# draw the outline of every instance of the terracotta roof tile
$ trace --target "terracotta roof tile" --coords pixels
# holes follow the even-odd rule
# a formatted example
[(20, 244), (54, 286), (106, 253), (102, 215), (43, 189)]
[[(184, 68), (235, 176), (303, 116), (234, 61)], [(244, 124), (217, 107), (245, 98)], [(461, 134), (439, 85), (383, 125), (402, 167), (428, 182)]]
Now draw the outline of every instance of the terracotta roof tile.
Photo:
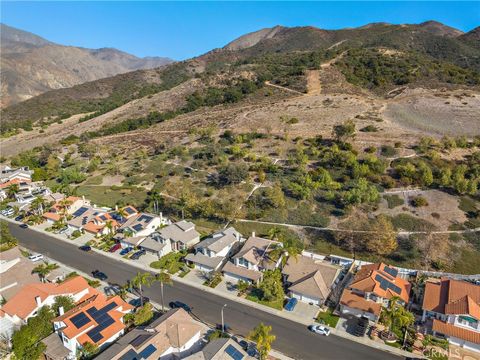
[(467, 329), (449, 324), (439, 320), (435, 319), (433, 321), (432, 330), (439, 333), (449, 336), (465, 340), (476, 344), (480, 344), (480, 332), (471, 331)]
[(382, 305), (373, 301), (366, 300), (363, 296), (357, 294), (350, 290), (345, 289), (340, 300), (341, 304), (352, 308), (367, 312), (372, 313), (377, 316), (379, 316), (382, 308)]

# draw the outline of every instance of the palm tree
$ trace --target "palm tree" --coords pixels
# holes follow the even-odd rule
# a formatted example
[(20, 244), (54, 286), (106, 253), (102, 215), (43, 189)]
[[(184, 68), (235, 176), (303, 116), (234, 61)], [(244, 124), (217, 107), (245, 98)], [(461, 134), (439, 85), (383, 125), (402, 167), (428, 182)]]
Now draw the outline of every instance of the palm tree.
[(400, 297), (396, 296), (391, 297), (389, 301), (387, 308), (383, 308), (382, 316), (382, 320), (383, 324), (387, 326), (390, 334), (392, 333), (392, 327), (395, 325), (402, 329), (404, 329), (411, 325), (415, 320), (414, 315), (402, 306), (398, 304)]
[(34, 212), (38, 215), (42, 214), (43, 213), (43, 209), (46, 203), (46, 202), (43, 197), (39, 196), (38, 196), (32, 201), (31, 206), (31, 208), (37, 210)]
[(7, 190), (7, 194), (8, 198), (14, 198), (17, 193), (18, 193), (20, 189), (18, 184), (13, 184), (9, 186)]
[(58, 202), (59, 212), (63, 217), (65, 222), (67, 221), (66, 216), (68, 212), (69, 207), (72, 203), (72, 201), (71, 201), (66, 198), (63, 199)]
[(138, 289), (141, 299), (141, 306), (143, 306), (143, 286), (150, 287), (156, 279), (152, 274), (148, 272), (143, 272), (145, 273), (137, 273), (137, 275), (131, 280), (131, 284)]
[(163, 198), (158, 191), (153, 191), (151, 194), (150, 198), (150, 202), (153, 203), (153, 213), (158, 214), (159, 214), (160, 210), (160, 205), (162, 202)]
[(278, 240), (280, 239), (282, 234), (282, 230), (278, 227), (273, 227), (269, 229), (268, 233), (268, 237), (273, 240)]
[(164, 312), (164, 284), (170, 285), (174, 283), (173, 282), (170, 275), (166, 272), (163, 271), (155, 276), (155, 281), (157, 281), (160, 283), (161, 293), (162, 309), (162, 312)]
[(55, 263), (49, 263), (45, 261), (44, 263), (37, 266), (33, 269), (32, 270), (32, 274), (36, 272), (39, 276), (42, 282), (45, 282), (46, 276), (52, 271), (60, 267), (59, 266), (59, 265)]
[(248, 335), (248, 339), (253, 341), (257, 343), (257, 348), (259, 352), (259, 356), (260, 360), (266, 360), (270, 351), (272, 343), (276, 340), (276, 336), (270, 333), (273, 327), (261, 323)]

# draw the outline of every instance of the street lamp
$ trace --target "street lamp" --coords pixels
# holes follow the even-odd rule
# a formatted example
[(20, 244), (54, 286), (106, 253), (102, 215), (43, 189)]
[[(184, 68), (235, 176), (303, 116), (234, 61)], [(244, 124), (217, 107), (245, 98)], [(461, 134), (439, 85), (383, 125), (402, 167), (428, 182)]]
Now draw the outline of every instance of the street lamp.
[(224, 318), (224, 314), (223, 312), (225, 307), (227, 307), (227, 304), (224, 304), (221, 309), (221, 317), (222, 329), (222, 333), (225, 332)]

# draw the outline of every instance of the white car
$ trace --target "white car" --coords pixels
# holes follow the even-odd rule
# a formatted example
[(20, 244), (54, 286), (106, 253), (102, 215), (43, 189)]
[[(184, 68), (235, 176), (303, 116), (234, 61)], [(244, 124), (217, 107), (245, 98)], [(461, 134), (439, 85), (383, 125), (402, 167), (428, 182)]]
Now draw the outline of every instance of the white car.
[(36, 262), (41, 260), (45, 257), (41, 254), (33, 254), (28, 257), (32, 262)]
[(321, 325), (311, 325), (310, 327), (309, 325), (309, 330), (313, 332), (321, 335), (328, 336), (330, 335), (330, 330), (328, 327)]

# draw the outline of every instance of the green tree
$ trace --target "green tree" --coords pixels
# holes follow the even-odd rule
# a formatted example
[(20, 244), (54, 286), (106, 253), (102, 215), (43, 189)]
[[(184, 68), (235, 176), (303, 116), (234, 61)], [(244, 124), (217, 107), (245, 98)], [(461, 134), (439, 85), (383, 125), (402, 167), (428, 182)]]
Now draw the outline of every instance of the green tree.
[(388, 217), (382, 214), (378, 216), (370, 223), (368, 229), (372, 232), (365, 236), (367, 237), (366, 246), (367, 250), (376, 254), (382, 255), (386, 255), (390, 254), (395, 251), (398, 245), (397, 240), (397, 234), (392, 223)]
[(264, 272), (263, 279), (258, 286), (262, 293), (262, 300), (269, 301), (274, 301), (279, 299), (283, 299), (285, 295), (283, 288), (282, 277), (281, 273), (279, 269), (273, 270), (268, 270)]
[(143, 307), (143, 287), (149, 287), (156, 281), (155, 276), (148, 272), (140, 273), (140, 272), (136, 274), (136, 275), (131, 281), (130, 283), (139, 290), (140, 295), (141, 299), (141, 304)]
[(248, 175), (248, 168), (246, 164), (240, 163), (232, 163), (222, 167), (219, 171), (219, 182), (224, 185), (237, 184), (247, 179)]
[(94, 358), (94, 357), (99, 351), (99, 349), (97, 345), (90, 342), (86, 342), (82, 345), (81, 354), (81, 359), (85, 359), (86, 360)]
[(333, 135), (337, 141), (339, 141), (343, 142), (349, 139), (354, 138), (355, 134), (355, 124), (352, 120), (348, 120), (340, 124), (338, 124), (333, 127)]
[(8, 223), (2, 220), (1, 222), (0, 220), (0, 252), (5, 251), (14, 247), (18, 244), (18, 242), (16, 238), (12, 235), (11, 234), (8, 225)]
[(49, 263), (46, 261), (42, 264), (38, 265), (34, 268), (32, 269), (32, 273), (34, 273), (38, 274), (42, 282), (45, 282), (47, 276), (54, 270), (60, 267), (59, 266), (59, 265), (55, 263)]
[(16, 194), (18, 193), (20, 189), (18, 184), (11, 184), (7, 189), (7, 197), (10, 199), (14, 199)]
[(31, 203), (30, 208), (34, 210), (37, 215), (39, 215), (43, 214), (45, 205), (46, 205), (46, 202), (44, 198), (40, 196), (37, 196)]
[(276, 336), (271, 333), (273, 327), (265, 325), (261, 323), (256, 327), (254, 328), (252, 332), (248, 335), (248, 339), (252, 341), (256, 342), (260, 360), (266, 360), (270, 351), (272, 347), (272, 343), (276, 340)]
[(150, 303), (146, 303), (145, 305), (141, 307), (135, 312), (134, 317), (134, 325), (138, 326), (143, 325), (149, 322), (153, 317), (153, 307)]
[(63, 307), (63, 311), (66, 312), (72, 309), (76, 306), (75, 300), (70, 296), (59, 296), (55, 297), (55, 300), (51, 307), (52, 311), (57, 315), (60, 315), (59, 311), (60, 307)]

